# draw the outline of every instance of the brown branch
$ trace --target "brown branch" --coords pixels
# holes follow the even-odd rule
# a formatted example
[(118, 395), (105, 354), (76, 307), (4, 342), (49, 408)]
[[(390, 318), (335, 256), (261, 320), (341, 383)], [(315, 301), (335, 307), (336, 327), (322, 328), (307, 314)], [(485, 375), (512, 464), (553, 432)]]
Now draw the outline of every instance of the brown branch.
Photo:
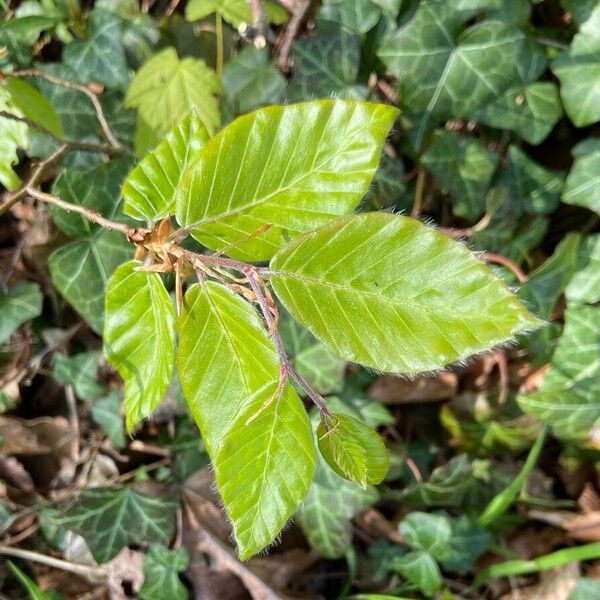
[(97, 94), (91, 90), (88, 86), (71, 81), (40, 71), (33, 69), (27, 69), (23, 70), (11, 72), (10, 76), (23, 78), (30, 77), (43, 79), (51, 83), (70, 89), (78, 91), (86, 95), (92, 103), (99, 123), (106, 139), (114, 150), (122, 150), (122, 145), (112, 131), (105, 116), (104, 112)]
[(69, 145), (65, 143), (58, 148), (52, 155), (40, 163), (30, 176), (22, 185), (18, 190), (11, 194), (8, 198), (0, 207), (0, 217), (7, 212), (27, 194), (29, 189), (37, 185), (42, 179), (47, 169), (59, 160), (63, 155), (67, 153), (69, 149)]
[(292, 44), (298, 33), (302, 23), (310, 7), (311, 0), (297, 0), (292, 16), (287, 26), (282, 44), (279, 53), (277, 64), (279, 69), (285, 72), (289, 72), (289, 56)]
[(79, 205), (72, 204), (52, 195), (31, 187), (28, 187), (25, 192), (32, 197), (47, 204), (56, 206), (68, 212), (75, 212), (82, 215), (88, 220), (99, 225), (105, 229), (113, 231), (119, 231), (126, 235), (129, 239), (136, 230), (129, 225), (109, 220), (98, 213)]
[(425, 181), (426, 177), (426, 171), (422, 168), (418, 169), (416, 184), (414, 203), (411, 212), (411, 217), (418, 218), (421, 212)]

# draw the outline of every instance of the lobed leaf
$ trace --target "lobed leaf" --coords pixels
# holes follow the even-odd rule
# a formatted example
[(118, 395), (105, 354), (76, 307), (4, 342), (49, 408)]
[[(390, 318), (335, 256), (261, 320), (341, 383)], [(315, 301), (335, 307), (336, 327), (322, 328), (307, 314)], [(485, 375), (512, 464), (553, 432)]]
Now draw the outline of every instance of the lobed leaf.
[(568, 304), (573, 305), (579, 303), (588, 303), (592, 304), (600, 301), (600, 234), (594, 234), (586, 237), (582, 242), (578, 255), (578, 263), (579, 268), (573, 276), (566, 287), (565, 294)]
[(63, 384), (72, 386), (74, 391), (78, 398), (89, 401), (94, 400), (102, 396), (105, 392), (104, 388), (99, 382), (98, 372), (99, 366), (99, 352), (95, 351), (89, 351), (87, 352), (80, 352), (71, 356), (67, 356), (61, 353), (55, 353), (52, 368), (52, 375), (55, 380)]
[(289, 383), (279, 390), (279, 362), (275, 347), (257, 314), (247, 302), (223, 285), (211, 282), (191, 286), (185, 296), (183, 310), (178, 323), (179, 343), (177, 358), (178, 372), (184, 396), (201, 431), (204, 443), (213, 463), (216, 482), (227, 513), (232, 522), (241, 559), (247, 558), (271, 544), (306, 495), (315, 469), (315, 456), (311, 429), (301, 401)]
[(139, 597), (143, 600), (186, 600), (188, 596), (188, 591), (179, 578), (179, 573), (184, 571), (188, 565), (189, 559), (185, 548), (177, 548), (173, 550), (169, 550), (162, 545), (154, 543), (150, 545), (144, 557), (143, 569), (144, 573), (144, 582), (139, 591)]
[(188, 21), (194, 21), (202, 19), (213, 13), (218, 13), (226, 21), (237, 29), (242, 23), (248, 24), (252, 22), (252, 17), (249, 5), (246, 0), (190, 0), (186, 7), (185, 16)]
[(437, 231), (409, 218), (381, 213), (368, 213), (343, 218), (290, 242), (271, 261), (271, 283), (276, 294), (295, 319), (345, 359), (386, 371), (412, 373), (435, 369), (511, 339), (517, 333), (537, 327), (540, 323), (488, 268), (464, 247)]
[(449, 556), (452, 533), (451, 521), (444, 515), (433, 514), (422, 512), (410, 512), (400, 525), (398, 529), (408, 545), (415, 550), (427, 551), (438, 560), (444, 560)]
[(151, 415), (162, 399), (171, 380), (175, 358), (175, 311), (171, 299), (158, 274), (137, 270), (142, 264), (136, 261), (129, 261), (116, 269), (106, 286), (105, 307), (105, 320), (103, 336), (104, 351), (108, 361), (119, 373), (124, 381), (124, 404), (127, 430), (131, 431), (138, 422)]
[(0, 313), (2, 317), (0, 320), (0, 344), (2, 344), (24, 323), (36, 317), (41, 314), (43, 298), (38, 284), (34, 283), (20, 283), (11, 287), (5, 292), (0, 289)]
[(168, 134), (162, 142), (139, 162), (123, 183), (122, 192), (124, 200), (123, 211), (138, 220), (157, 221), (175, 212), (175, 193), (180, 184), (184, 170), (197, 156), (200, 150), (209, 138), (206, 128), (196, 110), (192, 109)]
[(364, 489), (369, 484), (378, 484), (383, 480), (389, 468), (386, 448), (381, 438), (374, 430), (347, 414), (333, 413), (322, 420), (316, 432), (319, 448), (323, 457), (331, 468), (340, 476), (359, 485)]
[(565, 183), (562, 194), (561, 199), (564, 203), (585, 207), (600, 214), (600, 147), (599, 149), (577, 156)]
[(269, 259), (289, 237), (311, 230), (341, 215), (352, 211), (366, 191), (375, 172), (383, 143), (398, 111), (388, 106), (367, 103), (324, 100), (293, 105), (269, 107), (239, 118), (206, 143), (196, 161), (185, 171), (176, 202), (178, 222), (205, 246), (241, 259), (255, 261)]

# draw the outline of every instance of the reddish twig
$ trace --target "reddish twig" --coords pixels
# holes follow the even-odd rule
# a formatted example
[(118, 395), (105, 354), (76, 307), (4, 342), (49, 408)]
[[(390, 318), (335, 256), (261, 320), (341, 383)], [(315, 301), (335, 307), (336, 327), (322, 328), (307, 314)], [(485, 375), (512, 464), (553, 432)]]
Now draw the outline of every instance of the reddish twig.
[(516, 263), (507, 257), (497, 254), (488, 252), (484, 252), (479, 255), (487, 262), (495, 263), (505, 267), (512, 272), (520, 283), (526, 283), (528, 279), (526, 275)]
[(289, 56), (292, 44), (298, 33), (301, 25), (310, 7), (311, 0), (297, 0), (292, 16), (287, 26), (282, 44), (279, 53), (277, 64), (279, 69), (285, 72), (289, 72)]

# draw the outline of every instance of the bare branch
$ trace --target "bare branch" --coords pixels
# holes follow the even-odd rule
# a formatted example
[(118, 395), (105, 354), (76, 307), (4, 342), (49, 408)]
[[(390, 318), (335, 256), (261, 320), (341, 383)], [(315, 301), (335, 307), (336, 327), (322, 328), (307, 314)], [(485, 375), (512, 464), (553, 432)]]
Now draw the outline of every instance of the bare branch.
[(289, 71), (289, 56), (292, 44), (300, 29), (302, 23), (311, 5), (311, 0), (297, 0), (292, 16), (287, 26), (284, 39), (279, 52), (279, 57), (277, 62), (279, 69), (285, 72)]

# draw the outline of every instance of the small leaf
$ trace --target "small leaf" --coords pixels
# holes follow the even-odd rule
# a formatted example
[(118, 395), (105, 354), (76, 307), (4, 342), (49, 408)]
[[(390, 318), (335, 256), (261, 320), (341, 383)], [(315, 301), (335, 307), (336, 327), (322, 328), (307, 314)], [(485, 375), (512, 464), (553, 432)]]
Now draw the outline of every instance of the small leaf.
[(378, 498), (377, 490), (370, 486), (363, 489), (337, 475), (319, 455), (315, 475), (308, 492), (306, 499), (295, 514), (295, 519), (307, 538), (309, 545), (325, 557), (330, 559), (342, 557), (351, 547), (352, 537), (352, 526), (350, 520), (355, 516), (376, 502)]
[(569, 306), (578, 303), (586, 303), (593, 304), (600, 301), (600, 235), (596, 234), (585, 237), (579, 249), (578, 258), (578, 269), (569, 282), (566, 288), (565, 293)]
[(561, 200), (566, 203), (587, 208), (600, 214), (600, 148), (577, 157), (566, 180), (562, 193)]
[(195, 109), (186, 116), (170, 131), (166, 137), (156, 148), (143, 158), (125, 180), (122, 190), (124, 200), (123, 211), (138, 220), (157, 221), (175, 212), (175, 191), (179, 187), (184, 170), (188, 164), (196, 158), (200, 150), (209, 137), (205, 127)]
[(366, 191), (375, 172), (382, 146), (397, 113), (396, 109), (379, 104), (324, 100), (293, 105), (268, 107), (239, 118), (208, 141), (201, 150), (198, 159), (185, 171), (177, 199), (177, 220), (201, 243), (214, 250), (226, 250), (233, 244), (227, 253), (237, 258), (256, 261), (270, 258), (287, 238), (312, 229), (354, 209)]
[(318, 14), (319, 19), (337, 22), (346, 29), (360, 35), (364, 35), (376, 25), (381, 15), (381, 8), (372, 0), (325, 0)]
[(75, 393), (80, 399), (89, 401), (94, 400), (102, 396), (105, 392), (104, 387), (98, 382), (99, 353), (95, 351), (81, 352), (70, 357), (60, 353), (55, 353), (52, 368), (52, 374), (55, 380), (65, 385), (69, 385), (73, 386)]
[(184, 548), (169, 550), (160, 544), (151, 544), (144, 557), (143, 569), (144, 573), (144, 582), (139, 591), (139, 597), (143, 600), (185, 600), (189, 597), (187, 590), (179, 578), (179, 573), (186, 569), (189, 561), (188, 554)]
[(476, 561), (488, 548), (492, 542), (492, 536), (484, 529), (473, 523), (464, 515), (452, 520), (451, 525), (452, 531), (449, 543), (449, 551), (447, 557), (442, 560), (442, 567), (446, 570), (452, 572), (468, 572), (472, 570)]
[(202, 19), (216, 12), (220, 14), (223, 19), (232, 25), (236, 29), (243, 23), (248, 24), (252, 22), (252, 18), (248, 2), (245, 0), (190, 0), (186, 7), (185, 16), (188, 21), (194, 21)]
[(431, 596), (442, 587), (443, 583), (442, 576), (438, 565), (434, 558), (428, 552), (422, 551), (413, 551), (403, 556), (394, 558), (389, 565), (390, 568), (397, 572), (410, 582), (417, 586), (425, 595)]
[[(24, 123), (2, 117), (0, 117), (0, 137), (3, 141), (0, 145), (0, 184), (4, 186), (8, 191), (13, 191), (20, 185), (21, 181), (17, 174), (14, 172), (13, 167), (18, 161), (17, 148), (26, 148), (28, 143), (28, 126)], [(10, 93), (4, 86), (0, 86), (0, 109), (19, 116), (23, 116), (20, 111), (13, 103)]]
[(201, 60), (189, 57), (179, 60), (175, 48), (165, 48), (142, 65), (131, 82), (125, 98), (125, 106), (137, 108), (139, 113), (138, 124), (138, 135), (142, 126), (148, 128), (148, 137), (143, 144), (136, 142), (136, 151), (140, 156), (153, 149), (155, 145), (193, 109), (197, 108), (197, 114), (208, 133), (212, 134), (219, 125), (220, 119), (217, 97), (220, 91), (220, 85), (215, 73)]
[(107, 562), (119, 553), (124, 546), (136, 544), (167, 541), (175, 529), (175, 511), (178, 504), (169, 498), (155, 494), (151, 495), (128, 488), (111, 487), (86, 489), (80, 494), (76, 503), (68, 508), (57, 520), (61, 525), (82, 535), (96, 560), (101, 563)]
[(556, 58), (552, 65), (552, 70), (561, 83), (561, 95), (566, 113), (574, 124), (580, 128), (600, 121), (600, 5), (596, 5), (589, 17), (582, 25), (579, 32), (575, 36), (569, 49)]
[(123, 449), (126, 445), (126, 441), (124, 433), (123, 420), (121, 412), (121, 404), (118, 392), (113, 389), (108, 395), (103, 398), (94, 401), (90, 411), (91, 416), (94, 422), (101, 427), (106, 434), (111, 444), (118, 449)]
[(367, 484), (379, 484), (385, 476), (389, 467), (387, 453), (383, 440), (374, 430), (348, 415), (339, 413), (329, 415), (324, 417), (317, 430), (318, 445), (322, 455), (330, 467), (340, 476), (365, 488)]
[(471, 137), (461, 137), (452, 131), (444, 130), (438, 130), (434, 135), (430, 146), (422, 156), (421, 162), (435, 177), (439, 184), (448, 190), (453, 200), (453, 212), (457, 215), (474, 221), (484, 212), (487, 192), (499, 158), (495, 153), (488, 151), (480, 141)]
[(294, 318), (345, 359), (390, 372), (414, 373), (438, 368), (507, 340), (526, 329), (537, 328), (540, 323), (489, 269), (464, 247), (437, 231), (409, 218), (381, 213), (368, 213), (342, 218), (312, 233), (296, 238), (279, 252), (271, 262), (271, 283), (276, 294)]
[(127, 430), (131, 431), (138, 422), (151, 415), (162, 399), (171, 380), (174, 364), (175, 342), (175, 312), (173, 304), (159, 274), (136, 270), (142, 264), (131, 260), (116, 269), (106, 286), (104, 340), (104, 351), (109, 362), (119, 373), (125, 382), (124, 403)]
[(0, 313), (2, 317), (0, 321), (0, 344), (4, 343), (22, 324), (38, 316), (42, 310), (42, 303), (43, 299), (38, 284), (32, 283), (19, 283), (8, 289), (7, 293), (0, 290)]
[(600, 308), (594, 307), (577, 306), (566, 310), (564, 331), (541, 385), (536, 392), (518, 397), (518, 403), (523, 411), (550, 425), (558, 438), (566, 440), (585, 441), (593, 427), (600, 418), (600, 404), (598, 400), (600, 393)]
[(399, 530), (406, 542), (412, 549), (427, 551), (438, 560), (444, 560), (449, 556), (450, 546), (450, 542), (452, 534), (451, 522), (448, 518), (442, 515), (433, 514), (422, 512), (412, 512), (400, 523)]
[(184, 309), (178, 322), (179, 340), (177, 363), (182, 390), (213, 462), (216, 482), (226, 510), (232, 523), (241, 558), (246, 559), (271, 544), (306, 495), (315, 469), (315, 456), (311, 429), (303, 405), (289, 383), (279, 390), (279, 362), (275, 347), (258, 315), (246, 301), (221, 284), (207, 282), (190, 287), (184, 298)]
[(75, 41), (65, 46), (63, 53), (63, 61), (76, 72), (77, 80), (84, 83), (95, 82), (101, 83), (107, 86), (122, 89), (127, 85), (129, 78), (124, 50), (121, 42), (122, 36), (121, 19), (109, 12), (101, 9), (95, 9), (90, 12), (87, 21), (88, 37), (81, 41)]

